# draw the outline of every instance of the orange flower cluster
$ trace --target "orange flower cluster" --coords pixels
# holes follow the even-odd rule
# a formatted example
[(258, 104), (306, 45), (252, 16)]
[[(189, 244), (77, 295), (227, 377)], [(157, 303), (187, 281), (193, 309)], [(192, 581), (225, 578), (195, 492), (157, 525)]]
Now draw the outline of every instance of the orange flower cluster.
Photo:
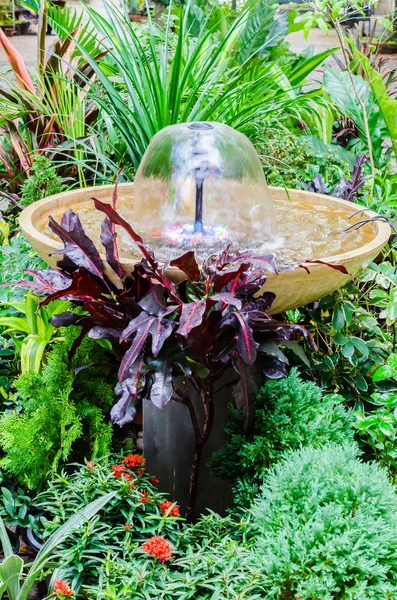
[(160, 510), (162, 514), (163, 515), (167, 514), (167, 516), (176, 516), (174, 517), (180, 516), (180, 513), (179, 508), (170, 501), (164, 501), (160, 503)]
[(159, 484), (159, 480), (155, 477), (154, 476), (150, 478), (149, 481), (152, 485), (157, 486)]
[(172, 557), (172, 546), (163, 536), (159, 536), (152, 537), (142, 544), (141, 549), (146, 553), (159, 559), (163, 563), (168, 560)]
[(140, 500), (139, 498), (140, 503), (145, 504), (146, 504), (150, 503), (151, 499), (149, 495), (147, 490), (142, 491), (140, 493)]
[(146, 461), (145, 461), (144, 457), (138, 454), (128, 454), (122, 461), (124, 465), (130, 469), (139, 468), (144, 468), (145, 466)]
[(90, 461), (86, 463), (86, 466), (89, 471), (92, 472), (94, 471), (94, 461)]
[(55, 582), (53, 588), (53, 592), (60, 598), (70, 597), (74, 595), (75, 595), (75, 591), (71, 588), (68, 581), (65, 581), (60, 579), (56, 581)]
[(119, 479), (120, 478), (121, 478), (124, 473), (125, 473), (126, 469), (124, 466), (118, 465), (113, 465), (111, 468), (112, 471), (115, 477)]

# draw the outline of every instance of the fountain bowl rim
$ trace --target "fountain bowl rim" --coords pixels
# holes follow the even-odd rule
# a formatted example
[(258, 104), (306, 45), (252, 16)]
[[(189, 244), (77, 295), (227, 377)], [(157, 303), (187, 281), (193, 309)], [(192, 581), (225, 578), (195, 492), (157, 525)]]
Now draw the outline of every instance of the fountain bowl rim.
[[(66, 200), (75, 196), (77, 192), (84, 192), (87, 196), (92, 193), (93, 197), (98, 190), (110, 192), (114, 190), (114, 184), (73, 189), (38, 200), (22, 210), (19, 217), (19, 224), (25, 236), (33, 238), (38, 242), (54, 252), (63, 248), (63, 244), (38, 230), (33, 223), (34, 214), (47, 204), (49, 205), (61, 197)], [(354, 258), (371, 251), (371, 249), (385, 244), (392, 234), (390, 225), (385, 221), (373, 221), (377, 228), (372, 239), (347, 252), (319, 258), (322, 263), (341, 264), (346, 260)], [(372, 210), (342, 199), (327, 195), (302, 190), (288, 189), (281, 187), (268, 186), (270, 192), (300, 194), (308, 199), (313, 199), (326, 204), (340, 205), (351, 210), (353, 206), (359, 210), (353, 212), (361, 212), (365, 218), (373, 218), (379, 214)], [(134, 186), (134, 182), (119, 183), (119, 193)], [(120, 260), (136, 261), (137, 259), (130, 255), (120, 254)], [(312, 262), (308, 261), (295, 266), (294, 269), (304, 266), (313, 267), (316, 261)], [(73, 208), (73, 202), (71, 207), (65, 206), (65, 213), (68, 208)], [(101, 252), (101, 259), (106, 260)]]

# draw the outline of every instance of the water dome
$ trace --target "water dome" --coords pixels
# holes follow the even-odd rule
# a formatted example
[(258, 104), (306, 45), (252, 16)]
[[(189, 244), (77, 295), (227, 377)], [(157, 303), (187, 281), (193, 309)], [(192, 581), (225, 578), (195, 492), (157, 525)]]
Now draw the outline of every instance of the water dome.
[(203, 259), (212, 252), (220, 251), (229, 244), (233, 247), (257, 248), (275, 238), (277, 231), (275, 213), (271, 194), (267, 186), (259, 158), (252, 144), (246, 136), (224, 124), (209, 122), (194, 122), (169, 126), (157, 133), (152, 139), (144, 155), (135, 179), (135, 201), (132, 213), (133, 224), (161, 260), (167, 260), (190, 249), (195, 250), (199, 259)]

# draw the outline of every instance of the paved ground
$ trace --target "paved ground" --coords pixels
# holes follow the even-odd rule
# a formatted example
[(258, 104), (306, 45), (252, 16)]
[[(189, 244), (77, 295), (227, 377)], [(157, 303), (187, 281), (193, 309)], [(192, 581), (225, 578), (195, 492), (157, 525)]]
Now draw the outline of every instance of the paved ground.
[[(327, 37), (319, 30), (313, 30), (310, 34), (309, 41), (305, 41), (301, 32), (296, 32), (286, 38), (290, 41), (292, 51), (298, 51), (313, 44), (316, 52), (320, 52), (330, 48), (338, 46), (336, 36), (334, 31), (330, 31)], [(26, 35), (24, 36), (14, 36), (11, 40), (16, 49), (20, 52), (28, 66), (32, 67), (36, 64), (37, 42), (37, 35)], [(2, 50), (0, 50), (0, 70), (4, 72), (8, 66), (6, 58)], [(47, 45), (50, 46), (54, 39), (52, 36), (47, 36)]]
[[(310, 33), (308, 41), (304, 40), (302, 32), (295, 32), (287, 37), (293, 51), (297, 52), (301, 51), (310, 46), (313, 46), (315, 52), (321, 52), (331, 48), (335, 48), (339, 46), (338, 40), (334, 30), (329, 30), (328, 35), (317, 29), (313, 29)], [(36, 65), (37, 42), (37, 35), (26, 35), (24, 36), (16, 36), (11, 39), (12, 43), (20, 53), (24, 59), (28, 67), (32, 68)], [(0, 72), (5, 72), (8, 68), (8, 64), (4, 53), (0, 48)], [(311, 79), (320, 81), (321, 75), (321, 67), (314, 75)], [(54, 36), (47, 36), (46, 41), (48, 49), (54, 41)], [(394, 66), (397, 67), (397, 59), (391, 58), (389, 64), (390, 67)], [(326, 62), (328, 64), (335, 64), (331, 55)], [(98, 2), (101, 0), (91, 0), (90, 5), (94, 2)]]

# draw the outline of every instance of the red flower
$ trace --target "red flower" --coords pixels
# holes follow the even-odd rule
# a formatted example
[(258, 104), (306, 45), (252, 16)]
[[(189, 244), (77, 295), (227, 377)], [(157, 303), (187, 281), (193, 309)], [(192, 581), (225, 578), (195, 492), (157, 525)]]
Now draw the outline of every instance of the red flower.
[(129, 454), (122, 460), (123, 464), (127, 466), (130, 469), (132, 469), (145, 466), (145, 461), (144, 457), (138, 454)]
[(89, 471), (92, 472), (94, 471), (94, 461), (90, 461), (86, 463), (86, 466)]
[(159, 480), (155, 477), (154, 476), (150, 478), (149, 481), (152, 485), (157, 486), (159, 484)]
[(121, 477), (125, 472), (125, 467), (120, 465), (113, 465), (111, 469), (113, 473), (116, 478), (121, 478)]
[(128, 523), (127, 523), (123, 525), (124, 530), (129, 531), (132, 529), (132, 525)]
[(145, 469), (142, 468), (138, 470), (137, 473), (138, 477), (143, 477), (145, 472)]
[(132, 475), (128, 473), (125, 473), (124, 475), (124, 479), (128, 481), (132, 481)]
[(176, 516), (174, 517), (180, 516), (180, 513), (179, 508), (170, 501), (165, 501), (161, 503), (160, 504), (160, 510), (163, 515), (167, 514), (167, 516)]
[(70, 597), (73, 595), (75, 595), (75, 591), (71, 588), (68, 581), (65, 581), (60, 579), (55, 582), (53, 587), (53, 591), (57, 596), (62, 598), (65, 597)]
[(140, 503), (144, 504), (148, 504), (150, 501), (151, 500), (147, 490), (142, 491), (144, 492), (140, 492), (140, 500), (139, 498)]
[(172, 546), (163, 536), (159, 536), (152, 537), (142, 544), (141, 549), (146, 553), (152, 556), (159, 558), (160, 562), (164, 563), (164, 562), (172, 557)]

